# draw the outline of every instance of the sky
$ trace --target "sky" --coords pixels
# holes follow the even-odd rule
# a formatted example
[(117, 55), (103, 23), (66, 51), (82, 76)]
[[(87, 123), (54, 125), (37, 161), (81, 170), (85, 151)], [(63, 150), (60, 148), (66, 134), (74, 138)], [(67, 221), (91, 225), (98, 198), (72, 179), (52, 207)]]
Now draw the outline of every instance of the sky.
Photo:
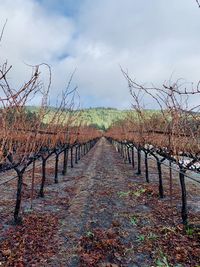
[[(27, 65), (33, 65), (45, 62), (51, 66), (52, 74), (51, 101), (52, 105), (56, 103), (57, 96), (66, 86), (72, 73), (76, 69), (71, 86), (78, 86), (78, 90), (82, 107), (94, 107), (98, 106), (115, 107), (123, 109), (130, 108), (132, 101), (126, 81), (121, 72), (120, 66), (129, 73), (131, 77), (139, 82), (147, 84), (152, 82), (157, 85), (161, 85), (172, 76), (173, 79), (183, 78), (190, 82), (197, 82), (200, 78), (200, 10), (194, 0), (60, 0), (0, 0), (0, 28), (7, 22), (2, 42), (0, 44), (0, 66), (6, 60), (13, 66), (8, 79), (17, 88), (27, 80), (31, 73), (31, 68)], [(48, 71), (43, 67), (41, 77), (42, 81), (47, 83)], [(36, 97), (34, 104), (39, 104)]]

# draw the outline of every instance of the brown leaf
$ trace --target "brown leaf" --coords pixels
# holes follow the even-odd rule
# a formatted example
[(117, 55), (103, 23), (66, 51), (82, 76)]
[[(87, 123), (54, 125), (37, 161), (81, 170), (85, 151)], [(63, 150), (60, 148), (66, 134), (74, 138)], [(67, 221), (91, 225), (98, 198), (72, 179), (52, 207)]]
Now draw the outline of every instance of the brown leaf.
[(11, 255), (11, 251), (12, 250), (9, 249), (1, 251), (3, 255), (3, 256), (7, 257)]

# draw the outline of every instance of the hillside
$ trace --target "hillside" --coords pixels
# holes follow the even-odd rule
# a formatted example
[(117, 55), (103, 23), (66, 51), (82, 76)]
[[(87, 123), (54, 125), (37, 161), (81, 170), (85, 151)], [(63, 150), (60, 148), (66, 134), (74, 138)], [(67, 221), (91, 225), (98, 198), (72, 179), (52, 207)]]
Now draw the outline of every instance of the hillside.
[[(77, 114), (79, 118), (78, 120), (79, 124), (80, 122), (87, 125), (91, 125), (94, 126), (99, 129), (104, 130), (108, 129), (111, 125), (113, 123), (117, 121), (125, 119), (131, 111), (129, 110), (120, 110), (113, 108), (109, 108), (97, 107), (99, 108), (94, 108), (82, 109), (77, 111), (73, 111), (72, 113)], [(47, 118), (46, 116), (45, 122), (48, 122), (55, 112), (57, 110), (53, 107), (51, 107), (49, 111)], [(36, 112), (37, 114), (38, 108), (36, 107), (31, 106), (27, 107), (28, 111), (32, 113)], [(66, 111), (66, 118), (68, 117), (69, 113), (70, 112)]]
[(84, 124), (96, 126), (94, 127), (104, 130), (108, 129), (111, 125), (113, 123), (117, 121), (122, 120), (126, 118), (130, 112), (131, 111), (125, 110), (120, 110), (112, 108), (90, 108), (88, 109), (81, 110), (81, 118), (80, 116), (81, 122), (82, 120)]
[[(72, 111), (67, 110), (63, 112), (61, 119), (65, 121), (69, 118), (69, 115), (74, 115), (77, 117), (76, 122), (76, 124), (80, 124), (90, 125), (95, 127), (98, 129), (102, 130), (106, 130), (114, 123), (118, 121), (122, 121), (128, 117), (133, 116), (136, 114), (134, 110), (121, 110), (114, 108), (95, 107), (97, 108), (89, 108)], [(56, 108), (54, 107), (49, 107), (49, 109), (48, 114), (44, 120), (44, 123), (48, 123), (56, 112)], [(27, 109), (29, 113), (37, 113), (38, 111), (38, 107), (32, 106), (27, 106)], [(154, 110), (146, 110), (146, 114), (158, 113), (158, 111)]]

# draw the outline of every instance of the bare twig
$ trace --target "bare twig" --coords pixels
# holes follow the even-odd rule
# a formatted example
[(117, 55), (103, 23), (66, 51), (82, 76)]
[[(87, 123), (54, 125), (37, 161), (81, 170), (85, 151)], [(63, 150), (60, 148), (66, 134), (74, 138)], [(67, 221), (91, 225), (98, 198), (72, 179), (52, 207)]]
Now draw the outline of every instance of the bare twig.
[(0, 36), (0, 43), (2, 40), (5, 28), (7, 23), (7, 18), (6, 20), (1, 31)]
[(196, 2), (199, 8), (200, 8), (200, 5), (199, 0), (196, 0)]

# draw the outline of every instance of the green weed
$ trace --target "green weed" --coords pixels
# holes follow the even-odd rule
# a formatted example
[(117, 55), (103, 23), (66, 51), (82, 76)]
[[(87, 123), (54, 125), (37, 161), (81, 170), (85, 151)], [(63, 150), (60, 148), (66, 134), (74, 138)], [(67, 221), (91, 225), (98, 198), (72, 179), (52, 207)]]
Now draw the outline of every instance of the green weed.
[(120, 191), (122, 192), (118, 192), (118, 196), (121, 197), (125, 197), (129, 196), (130, 192), (131, 191), (126, 192)]
[(194, 229), (189, 227), (186, 229), (186, 234), (190, 236), (192, 236), (194, 233)]
[(133, 191), (132, 194), (133, 195), (137, 197), (141, 196), (145, 191), (146, 193), (146, 189), (141, 188), (141, 189), (136, 190), (138, 191)]
[(158, 239), (158, 236), (155, 234), (151, 232), (150, 232), (147, 237), (149, 240), (154, 240)]
[(90, 238), (93, 237), (94, 237), (94, 233), (90, 231), (87, 231), (86, 234), (86, 236)]
[(143, 242), (145, 240), (145, 236), (143, 235), (138, 235), (137, 238), (138, 243), (139, 242)]
[(133, 225), (137, 225), (138, 220), (137, 217), (133, 216), (131, 216), (130, 221), (131, 224)]
[(168, 262), (167, 258), (162, 252), (161, 258), (157, 259), (156, 262), (156, 267), (170, 267), (169, 263)]
[(177, 264), (172, 266), (172, 265), (169, 264), (167, 257), (163, 252), (160, 252), (160, 258), (156, 260), (156, 267), (184, 267), (180, 264)]

